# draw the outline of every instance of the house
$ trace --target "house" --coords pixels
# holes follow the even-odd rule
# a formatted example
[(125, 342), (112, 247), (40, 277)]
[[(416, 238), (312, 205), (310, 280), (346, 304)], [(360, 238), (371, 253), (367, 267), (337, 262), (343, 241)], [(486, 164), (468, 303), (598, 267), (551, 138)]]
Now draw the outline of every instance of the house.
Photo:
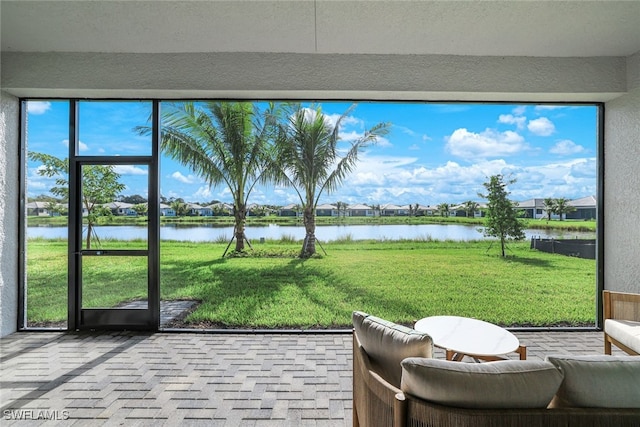
[(133, 209), (134, 205), (129, 203), (121, 202), (113, 202), (100, 205), (111, 210), (112, 214), (116, 216), (137, 216), (137, 212)]
[(417, 212), (416, 215), (419, 216), (433, 216), (437, 215), (438, 211), (437, 207), (436, 206), (428, 205), (424, 205), (418, 204)]
[(212, 208), (208, 207), (204, 207), (198, 204), (194, 203), (187, 203), (187, 216), (213, 216), (213, 212)]
[(26, 204), (27, 211), (27, 215), (32, 216), (52, 216), (52, 212), (50, 212), (49, 208), (50, 206), (50, 202), (34, 201), (35, 202), (30, 202)]
[(233, 215), (234, 210), (233, 205), (227, 204), (229, 203), (217, 202), (206, 207), (211, 210), (213, 216), (229, 216)]
[(348, 206), (347, 207), (347, 215), (352, 217), (357, 216), (374, 217), (374, 211), (372, 207), (362, 204), (353, 204)]
[[(517, 209), (522, 211), (525, 218), (540, 219), (547, 219), (547, 213), (546, 208), (544, 203), (544, 199), (540, 198), (535, 198), (533, 199), (526, 200), (517, 203)], [(552, 214), (551, 219), (557, 219), (560, 217), (556, 214)]]
[(380, 215), (383, 216), (399, 216), (398, 212), (402, 209), (400, 206), (392, 204), (386, 204), (381, 206), (380, 211)]
[(330, 204), (321, 204), (316, 206), (316, 216), (321, 216), (325, 217), (327, 216), (334, 217), (338, 217), (339, 215), (339, 210), (338, 212), (337, 206)]
[(300, 206), (301, 205), (292, 203), (283, 207), (278, 210), (278, 216), (283, 216), (287, 217), (294, 216), (301, 216), (301, 213)]
[(159, 212), (160, 216), (171, 217), (175, 217), (176, 213), (174, 209), (170, 206), (166, 204), (160, 203), (159, 208)]
[(597, 201), (595, 196), (592, 195), (581, 198), (572, 200), (568, 202), (568, 205), (573, 207), (577, 210), (566, 214), (566, 219), (577, 219), (592, 220), (596, 219), (596, 215)]

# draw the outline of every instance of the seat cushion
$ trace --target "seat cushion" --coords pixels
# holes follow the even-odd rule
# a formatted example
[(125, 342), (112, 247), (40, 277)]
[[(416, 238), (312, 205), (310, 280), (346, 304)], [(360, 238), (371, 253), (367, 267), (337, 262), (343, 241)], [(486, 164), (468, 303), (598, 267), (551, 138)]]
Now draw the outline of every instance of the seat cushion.
[(400, 387), (402, 369), (400, 362), (407, 357), (432, 357), (433, 349), (433, 341), (429, 335), (401, 325), (361, 312), (355, 311), (352, 316), (353, 326), (361, 345), (369, 357), (372, 366), (381, 377), (396, 387)]
[(550, 356), (546, 358), (564, 373), (564, 379), (552, 404), (553, 407), (610, 408), (640, 408), (640, 356), (622, 356), (596, 355), (594, 356)]
[(604, 326), (604, 332), (622, 344), (630, 348), (640, 354), (640, 322), (627, 320), (605, 319)]
[(552, 399), (562, 381), (562, 373), (549, 362), (509, 360), (485, 363), (465, 363), (437, 359), (409, 358), (402, 362), (403, 370), (401, 388), (403, 392), (437, 404), (466, 408), (500, 409), (507, 408), (546, 408)]

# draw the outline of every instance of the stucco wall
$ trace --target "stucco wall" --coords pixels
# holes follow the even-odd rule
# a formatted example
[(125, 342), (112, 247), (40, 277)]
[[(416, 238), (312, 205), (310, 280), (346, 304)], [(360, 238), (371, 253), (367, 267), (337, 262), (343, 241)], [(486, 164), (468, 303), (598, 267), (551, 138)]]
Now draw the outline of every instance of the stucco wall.
[(19, 104), (16, 98), (4, 92), (0, 92), (0, 139), (1, 143), (0, 148), (0, 336), (8, 335), (16, 330), (18, 306), (18, 234), (19, 178), (18, 159), (19, 145)]
[(627, 95), (606, 103), (605, 108), (605, 175), (604, 208), (605, 234), (604, 242), (605, 258), (604, 285), (606, 289), (640, 293), (640, 123), (640, 87), (633, 90)]

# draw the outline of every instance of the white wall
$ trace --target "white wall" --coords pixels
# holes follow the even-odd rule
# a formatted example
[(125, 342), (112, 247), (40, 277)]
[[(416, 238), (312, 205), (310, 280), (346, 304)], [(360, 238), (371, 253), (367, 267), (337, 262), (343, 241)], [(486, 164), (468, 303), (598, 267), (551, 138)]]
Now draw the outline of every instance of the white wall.
[(0, 336), (8, 335), (16, 330), (18, 307), (18, 219), (19, 197), (19, 102), (16, 98), (4, 92), (0, 92), (0, 139), (1, 143), (0, 148)]
[(604, 265), (605, 289), (640, 293), (640, 52), (628, 58), (628, 83), (630, 91), (627, 95), (620, 97), (605, 104), (605, 171), (604, 210), (605, 232), (604, 244), (605, 256)]

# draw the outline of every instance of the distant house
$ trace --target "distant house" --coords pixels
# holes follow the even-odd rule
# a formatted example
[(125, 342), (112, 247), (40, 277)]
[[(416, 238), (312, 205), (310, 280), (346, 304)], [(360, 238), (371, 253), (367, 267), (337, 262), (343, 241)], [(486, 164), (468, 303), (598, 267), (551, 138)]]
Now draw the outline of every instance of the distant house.
[(347, 216), (357, 216), (374, 217), (374, 209), (369, 206), (362, 204), (355, 204), (347, 206)]
[(137, 212), (133, 208), (133, 204), (122, 202), (110, 202), (112, 203), (103, 204), (102, 206), (111, 210), (112, 214), (118, 216), (137, 216)]
[[(547, 213), (545, 208), (544, 199), (540, 198), (535, 198), (533, 199), (526, 200), (518, 203), (517, 209), (522, 210), (525, 218), (539, 219), (543, 219), (547, 218)], [(557, 219), (560, 217), (558, 215), (552, 214), (551, 219)]]
[(429, 205), (418, 205), (417, 214), (417, 216), (434, 216), (436, 215), (438, 211), (437, 207)]
[(288, 216), (286, 217), (295, 216), (299, 216), (299, 212), (298, 205), (292, 203), (283, 207), (278, 210), (278, 215), (281, 216)]
[(330, 204), (323, 204), (316, 206), (316, 216), (326, 216), (335, 217), (339, 216), (339, 212), (337, 208), (337, 206)]
[(596, 219), (596, 209), (597, 205), (595, 196), (591, 195), (586, 197), (581, 198), (572, 200), (568, 202), (568, 205), (573, 207), (577, 210), (566, 214), (566, 219)]
[(412, 207), (409, 205), (401, 205), (403, 206), (398, 206), (398, 208), (396, 212), (396, 216), (409, 216), (412, 210)]
[(175, 217), (176, 213), (174, 209), (171, 206), (161, 203), (160, 202), (159, 211), (160, 216), (171, 217)]
[(211, 209), (213, 217), (214, 216), (229, 216), (233, 215), (233, 210), (234, 212), (233, 206), (229, 204), (221, 202), (217, 202), (206, 207), (210, 209)]
[(50, 202), (36, 201), (34, 202), (30, 202), (26, 204), (27, 211), (27, 215), (32, 216), (50, 216), (52, 215), (48, 208)]
[(386, 204), (381, 206), (380, 211), (380, 215), (383, 216), (399, 216), (398, 212), (402, 209), (400, 206), (392, 204)]
[(187, 210), (188, 208), (187, 215), (190, 216), (213, 216), (213, 210), (209, 207), (204, 207), (198, 204), (192, 203), (187, 203)]

